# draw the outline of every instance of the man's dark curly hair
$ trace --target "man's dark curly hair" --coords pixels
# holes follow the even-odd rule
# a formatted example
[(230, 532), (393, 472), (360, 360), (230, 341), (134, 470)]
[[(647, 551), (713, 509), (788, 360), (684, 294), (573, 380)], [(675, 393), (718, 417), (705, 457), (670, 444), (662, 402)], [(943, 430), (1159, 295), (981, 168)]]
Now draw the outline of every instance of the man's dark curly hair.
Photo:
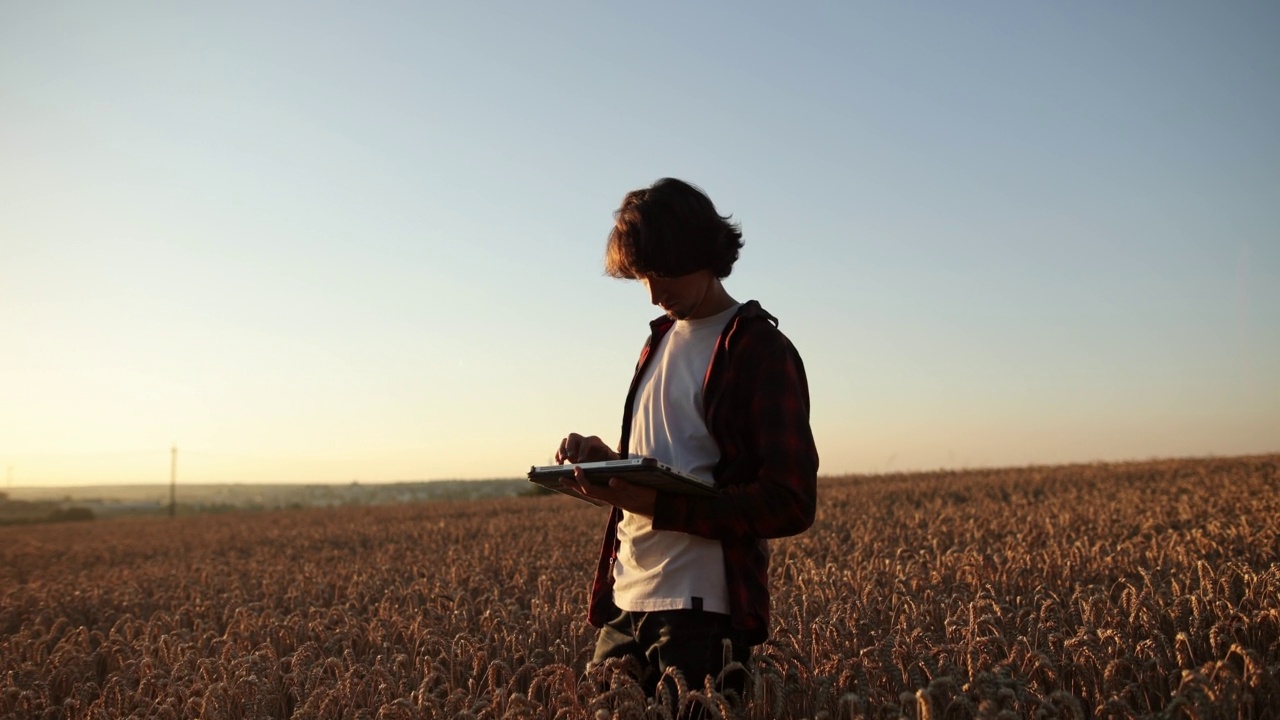
[(605, 260), (605, 273), (616, 278), (637, 279), (647, 276), (676, 277), (708, 269), (719, 279), (729, 275), (743, 245), (740, 226), (730, 221), (731, 217), (719, 215), (710, 199), (701, 189), (678, 179), (662, 178), (646, 188), (628, 192), (615, 214), (615, 226), (608, 239)]

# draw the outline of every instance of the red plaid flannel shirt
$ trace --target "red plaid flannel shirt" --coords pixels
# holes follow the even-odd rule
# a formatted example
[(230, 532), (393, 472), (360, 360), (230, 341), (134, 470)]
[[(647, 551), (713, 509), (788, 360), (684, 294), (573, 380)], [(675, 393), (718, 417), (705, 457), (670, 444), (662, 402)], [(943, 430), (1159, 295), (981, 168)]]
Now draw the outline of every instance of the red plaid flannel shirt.
[[(713, 472), (718, 498), (658, 493), (653, 521), (654, 529), (678, 531), (722, 541), (732, 623), (753, 645), (765, 641), (769, 633), (768, 549), (766, 539), (798, 534), (814, 523), (818, 457), (809, 423), (809, 394), (802, 360), (790, 341), (776, 328), (777, 320), (753, 300), (742, 305), (718, 338), (703, 384), (704, 420), (722, 455)], [(598, 628), (619, 612), (613, 601), (612, 565), (617, 551), (617, 527), (622, 512), (615, 508), (610, 516), (593, 585), (587, 618)], [(651, 322), (652, 333), (640, 357), (625, 404), (619, 453), (626, 458), (632, 418), (631, 412), (641, 376), (654, 350), (675, 322), (665, 316)]]

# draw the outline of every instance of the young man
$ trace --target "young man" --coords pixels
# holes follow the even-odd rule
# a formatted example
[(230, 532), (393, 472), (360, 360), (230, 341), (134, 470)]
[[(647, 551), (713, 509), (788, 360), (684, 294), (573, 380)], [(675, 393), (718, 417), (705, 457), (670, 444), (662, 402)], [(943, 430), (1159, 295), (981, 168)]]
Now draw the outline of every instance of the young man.
[[(593, 664), (611, 657), (635, 657), (649, 693), (669, 666), (679, 668), (691, 688), (702, 689), (707, 675), (717, 678), (728, 660), (746, 663), (752, 645), (765, 641), (769, 634), (768, 539), (804, 532), (814, 522), (818, 458), (810, 427), (807, 381), (800, 356), (758, 302), (737, 303), (723, 287), (742, 246), (740, 228), (718, 212), (701, 189), (669, 177), (625, 196), (607, 245), (606, 272), (614, 277), (640, 280), (665, 315), (653, 321), (625, 403), (621, 439), (615, 452), (598, 437), (570, 433), (560, 442), (555, 461), (577, 463), (646, 455), (714, 483), (717, 498), (663, 493), (615, 478), (606, 486), (591, 486), (577, 469), (569, 489), (612, 505), (589, 607), (589, 622), (600, 628)], [(741, 692), (744, 676), (725, 679), (727, 687)], [(732, 642), (732, 657), (726, 658), (724, 640)]]

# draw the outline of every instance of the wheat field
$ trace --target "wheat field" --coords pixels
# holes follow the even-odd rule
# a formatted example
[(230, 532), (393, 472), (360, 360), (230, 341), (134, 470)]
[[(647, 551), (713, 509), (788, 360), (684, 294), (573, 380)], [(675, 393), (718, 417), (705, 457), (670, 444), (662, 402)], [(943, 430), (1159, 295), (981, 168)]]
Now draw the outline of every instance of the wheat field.
[(728, 718), (1280, 718), (1280, 455), (821, 479), (818, 520), (808, 533), (772, 543), (773, 637), (750, 660), (746, 698), (724, 698), (697, 683), (683, 683), (673, 703), (649, 700), (614, 663), (584, 671), (595, 637), (584, 618), (587, 592), (605, 520), (605, 511), (559, 496), (324, 510), (308, 510), (0, 528), (0, 718), (664, 718), (675, 708)]

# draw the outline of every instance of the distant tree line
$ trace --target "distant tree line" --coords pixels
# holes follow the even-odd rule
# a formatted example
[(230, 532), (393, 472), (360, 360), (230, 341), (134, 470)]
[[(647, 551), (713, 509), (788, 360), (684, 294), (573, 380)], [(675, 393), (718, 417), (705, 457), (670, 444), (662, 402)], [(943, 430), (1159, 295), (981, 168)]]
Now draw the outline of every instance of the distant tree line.
[(90, 521), (96, 519), (93, 512), (90, 508), (75, 506), (65, 507), (56, 501), (28, 501), (11, 499), (7, 493), (0, 491), (0, 525)]

